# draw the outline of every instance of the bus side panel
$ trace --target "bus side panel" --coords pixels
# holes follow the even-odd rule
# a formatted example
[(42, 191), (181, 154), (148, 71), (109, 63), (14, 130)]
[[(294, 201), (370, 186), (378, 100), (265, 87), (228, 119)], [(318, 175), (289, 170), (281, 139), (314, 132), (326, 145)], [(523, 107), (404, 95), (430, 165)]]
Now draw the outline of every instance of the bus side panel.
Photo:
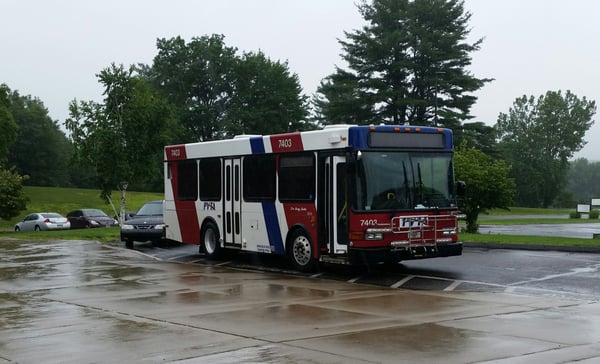
[(279, 220), (281, 216), (278, 212), (276, 207), (275, 202), (263, 202), (262, 205), (263, 215), (268, 237), (268, 241), (271, 248), (272, 253), (281, 255), (285, 254), (285, 238), (283, 234), (287, 232), (287, 230), (283, 232), (282, 231), (281, 227), (286, 225), (282, 225), (280, 220)]
[(198, 221), (198, 215), (196, 205), (196, 201), (183, 201), (177, 199), (178, 193), (178, 170), (173, 162), (168, 162), (168, 178), (165, 182), (165, 199), (169, 197), (173, 200), (165, 200), (164, 222), (167, 226), (166, 237), (179, 242), (199, 244), (200, 234), (200, 229)]
[(268, 243), (268, 238), (265, 221), (263, 215), (262, 204), (254, 202), (243, 202), (242, 209), (242, 250), (245, 250), (254, 252), (271, 253), (270, 247)]
[(177, 218), (175, 203), (172, 198), (168, 200), (168, 196), (165, 196), (164, 207), (164, 222), (166, 226), (165, 233), (165, 238), (173, 241), (182, 242), (181, 231), (179, 227), (179, 222)]
[(309, 235), (310, 235), (313, 246), (313, 250), (316, 258), (317, 254), (317, 213), (315, 203), (282, 203), (283, 210), (280, 216), (285, 216), (285, 224), (288, 230), (295, 226), (304, 228)]

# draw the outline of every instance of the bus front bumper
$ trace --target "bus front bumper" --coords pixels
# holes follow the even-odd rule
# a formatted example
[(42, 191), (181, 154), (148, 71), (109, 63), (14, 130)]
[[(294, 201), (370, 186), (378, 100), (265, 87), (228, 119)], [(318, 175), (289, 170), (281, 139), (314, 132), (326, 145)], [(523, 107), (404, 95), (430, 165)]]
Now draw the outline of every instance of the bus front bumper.
[(349, 257), (351, 262), (360, 264), (361, 263), (394, 262), (398, 262), (404, 260), (410, 260), (430, 258), (441, 257), (458, 256), (462, 254), (463, 245), (462, 242), (432, 245), (412, 245), (401, 249), (388, 247), (384, 248), (349, 248)]

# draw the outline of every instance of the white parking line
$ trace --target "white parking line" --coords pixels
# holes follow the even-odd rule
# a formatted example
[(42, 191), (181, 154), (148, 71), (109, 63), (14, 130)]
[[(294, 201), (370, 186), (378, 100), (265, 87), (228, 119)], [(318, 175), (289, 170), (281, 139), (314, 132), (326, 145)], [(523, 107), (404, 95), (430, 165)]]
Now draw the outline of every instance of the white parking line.
[(360, 276), (353, 278), (347, 281), (349, 283), (354, 283), (360, 279), (362, 277)]
[(414, 275), (410, 275), (390, 286), (390, 288), (397, 288), (401, 286), (405, 283), (409, 281), (410, 280), (415, 277)]
[(445, 291), (452, 291), (462, 283), (464, 282), (460, 280), (455, 280), (454, 282), (449, 285), (449, 286), (442, 290)]

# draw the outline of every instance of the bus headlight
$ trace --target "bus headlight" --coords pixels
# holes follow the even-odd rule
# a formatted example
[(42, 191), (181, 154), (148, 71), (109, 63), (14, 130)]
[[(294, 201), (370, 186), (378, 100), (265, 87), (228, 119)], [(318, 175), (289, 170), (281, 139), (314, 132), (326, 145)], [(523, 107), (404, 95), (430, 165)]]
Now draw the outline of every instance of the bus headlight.
[(457, 235), (456, 228), (450, 228), (448, 229), (443, 229), (442, 231), (442, 235), (444, 236)]

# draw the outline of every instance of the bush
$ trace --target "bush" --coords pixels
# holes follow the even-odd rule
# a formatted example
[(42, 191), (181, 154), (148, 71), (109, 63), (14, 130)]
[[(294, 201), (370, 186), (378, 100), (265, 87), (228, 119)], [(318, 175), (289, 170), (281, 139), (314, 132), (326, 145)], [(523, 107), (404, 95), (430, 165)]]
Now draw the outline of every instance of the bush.
[(20, 176), (13, 167), (12, 169), (0, 169), (0, 219), (8, 220), (19, 215), (22, 210), (25, 210), (28, 200), (23, 190), (22, 182), (27, 179), (27, 176)]
[(596, 209), (592, 209), (590, 212), (589, 217), (591, 219), (598, 219), (600, 215), (600, 210)]
[(571, 212), (569, 216), (570, 216), (571, 219), (580, 219), (581, 217), (581, 213), (577, 212), (578, 211), (575, 211)]

